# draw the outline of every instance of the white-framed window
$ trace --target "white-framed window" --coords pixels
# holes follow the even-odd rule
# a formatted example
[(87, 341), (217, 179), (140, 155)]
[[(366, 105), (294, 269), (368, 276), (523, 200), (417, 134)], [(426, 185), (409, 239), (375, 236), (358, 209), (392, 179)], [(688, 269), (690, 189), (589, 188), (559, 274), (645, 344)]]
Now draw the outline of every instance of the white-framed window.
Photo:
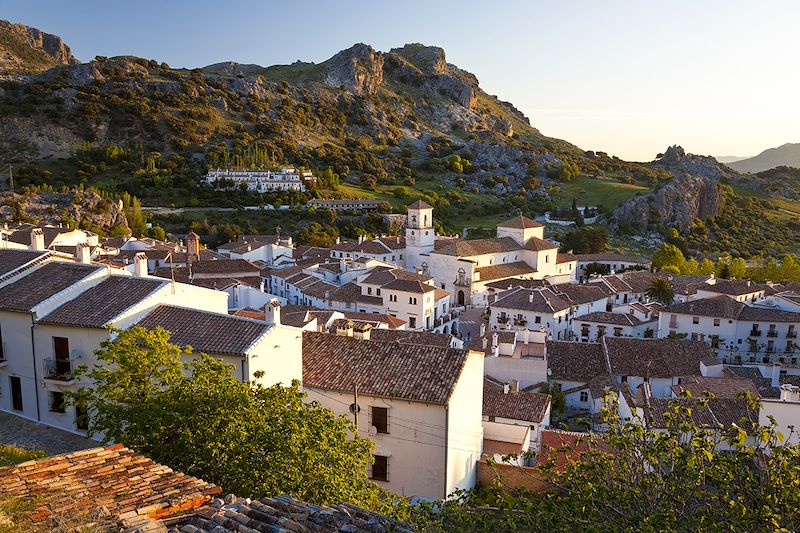
[(589, 399), (588, 392), (587, 391), (581, 391), (580, 394), (580, 402), (585, 403), (586, 401), (587, 403)]

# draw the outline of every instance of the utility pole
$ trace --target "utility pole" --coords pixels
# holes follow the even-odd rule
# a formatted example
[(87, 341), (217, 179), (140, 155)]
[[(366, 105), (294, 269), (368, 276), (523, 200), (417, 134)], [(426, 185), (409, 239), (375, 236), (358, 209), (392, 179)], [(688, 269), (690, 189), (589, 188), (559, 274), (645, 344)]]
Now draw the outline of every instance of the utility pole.
[(358, 398), (358, 391), (357, 384), (354, 383), (353, 389), (354, 401), (354, 405), (353, 410), (355, 429), (356, 435), (358, 435), (359, 430), (358, 411), (359, 413)]
[(10, 189), (13, 193), (14, 188), (13, 175), (13, 165), (10, 164), (9, 167), (9, 173)]

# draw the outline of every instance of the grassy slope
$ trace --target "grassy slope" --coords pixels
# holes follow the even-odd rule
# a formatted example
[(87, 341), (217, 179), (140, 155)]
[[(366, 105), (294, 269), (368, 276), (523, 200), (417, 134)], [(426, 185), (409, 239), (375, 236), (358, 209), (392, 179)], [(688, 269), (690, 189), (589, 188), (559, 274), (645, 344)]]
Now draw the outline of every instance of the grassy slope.
[(593, 178), (586, 176), (579, 176), (572, 181), (560, 186), (560, 191), (556, 201), (558, 205), (565, 207), (570, 206), (574, 198), (579, 205), (602, 206), (607, 210), (611, 210), (622, 202), (633, 197), (638, 193), (646, 193), (650, 189), (642, 184), (627, 184), (607, 179)]

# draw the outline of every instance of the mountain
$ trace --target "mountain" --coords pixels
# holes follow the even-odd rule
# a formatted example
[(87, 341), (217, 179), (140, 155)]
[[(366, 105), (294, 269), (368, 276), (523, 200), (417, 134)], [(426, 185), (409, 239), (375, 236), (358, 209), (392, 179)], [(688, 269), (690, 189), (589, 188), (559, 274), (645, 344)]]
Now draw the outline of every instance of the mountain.
[(754, 157), (730, 163), (729, 166), (741, 172), (751, 173), (755, 173), (771, 169), (780, 166), (800, 168), (800, 143), (788, 143), (779, 147), (767, 149)]
[(11, 74), (40, 72), (56, 65), (69, 64), (78, 64), (79, 62), (72, 54), (70, 49), (60, 37), (20, 24), (14, 24), (4, 20), (0, 20), (0, 73)]
[(721, 163), (728, 164), (739, 161), (745, 160), (750, 158), (750, 156), (740, 157), (742, 156), (715, 156), (716, 160)]

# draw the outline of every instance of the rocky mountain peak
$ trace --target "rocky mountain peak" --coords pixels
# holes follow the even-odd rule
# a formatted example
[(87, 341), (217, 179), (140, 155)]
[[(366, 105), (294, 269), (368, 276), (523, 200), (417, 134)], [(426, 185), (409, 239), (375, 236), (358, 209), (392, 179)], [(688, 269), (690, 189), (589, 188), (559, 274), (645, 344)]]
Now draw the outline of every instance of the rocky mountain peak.
[(14, 24), (5, 20), (0, 20), (0, 72), (13, 73), (24, 73), (39, 72), (56, 65), (73, 64), (81, 63), (72, 55), (71, 50), (60, 37), (22, 24)]
[(342, 87), (360, 96), (370, 96), (376, 93), (383, 81), (383, 69), (384, 61), (383, 54), (375, 50), (369, 45), (362, 43), (358, 43), (348, 49), (341, 51), (322, 64), (326, 69), (323, 79), (325, 84), (334, 87)]
[(419, 69), (423, 74), (430, 75), (440, 75), (447, 74), (449, 71), (445, 56), (445, 52), (442, 48), (434, 46), (428, 46), (418, 43), (411, 43), (399, 48), (391, 49), (390, 53), (398, 55)]

